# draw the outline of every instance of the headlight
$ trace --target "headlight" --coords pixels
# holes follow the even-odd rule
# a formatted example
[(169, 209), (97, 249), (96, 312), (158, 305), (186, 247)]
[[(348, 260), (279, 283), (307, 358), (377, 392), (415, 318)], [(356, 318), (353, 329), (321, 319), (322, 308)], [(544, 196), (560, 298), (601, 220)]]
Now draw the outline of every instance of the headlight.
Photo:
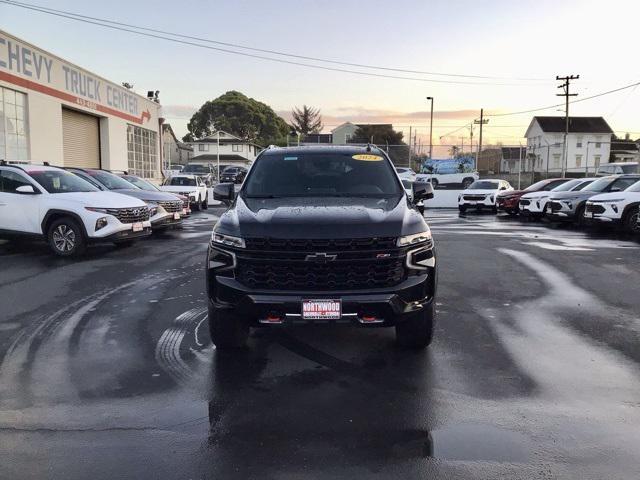
[(104, 214), (110, 213), (107, 211), (109, 210), (105, 208), (89, 207), (85, 207), (86, 210), (99, 213), (106, 213)]
[(244, 239), (237, 237), (222, 234), (218, 233), (214, 230), (212, 234), (211, 240), (213, 244), (223, 245), (238, 248), (244, 248), (246, 247)]
[(408, 235), (397, 238), (397, 245), (398, 247), (415, 245), (433, 241), (432, 240), (432, 236), (430, 230), (425, 231), (417, 234)]
[(615, 199), (596, 200), (590, 203), (616, 203), (624, 201), (624, 199), (622, 198), (617, 198)]
[(149, 210), (149, 214), (151, 218), (152, 217), (156, 215), (158, 211), (158, 204), (151, 202), (144, 202), (146, 203)]

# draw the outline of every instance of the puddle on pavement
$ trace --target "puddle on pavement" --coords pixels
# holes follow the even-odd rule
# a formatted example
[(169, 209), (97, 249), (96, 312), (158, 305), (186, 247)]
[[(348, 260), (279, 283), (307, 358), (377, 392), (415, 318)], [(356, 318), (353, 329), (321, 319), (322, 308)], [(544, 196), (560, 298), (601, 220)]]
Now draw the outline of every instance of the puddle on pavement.
[(487, 425), (458, 425), (431, 432), (433, 457), (446, 460), (465, 461), (523, 462), (527, 462), (528, 456), (526, 446), (528, 438), (519, 433)]

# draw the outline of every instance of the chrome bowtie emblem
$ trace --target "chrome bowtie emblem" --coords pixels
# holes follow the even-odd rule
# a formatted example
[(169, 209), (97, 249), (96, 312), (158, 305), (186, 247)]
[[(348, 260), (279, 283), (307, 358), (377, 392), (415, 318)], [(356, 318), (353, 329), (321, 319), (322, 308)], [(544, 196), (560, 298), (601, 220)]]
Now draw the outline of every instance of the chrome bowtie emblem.
[(311, 261), (315, 262), (324, 263), (336, 260), (337, 256), (336, 254), (329, 254), (321, 252), (319, 253), (310, 254), (305, 257), (305, 261)]

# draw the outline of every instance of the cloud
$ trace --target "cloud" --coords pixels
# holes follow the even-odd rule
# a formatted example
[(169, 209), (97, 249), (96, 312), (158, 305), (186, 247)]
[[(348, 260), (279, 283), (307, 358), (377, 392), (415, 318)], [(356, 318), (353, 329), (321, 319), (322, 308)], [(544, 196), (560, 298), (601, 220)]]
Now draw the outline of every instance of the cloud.
[[(327, 130), (348, 121), (355, 123), (390, 123), (398, 125), (404, 125), (418, 122), (423, 124), (429, 122), (430, 110), (407, 112), (390, 110), (372, 109), (356, 106), (354, 107), (340, 107), (333, 109), (328, 109), (321, 112), (323, 123)], [(456, 120), (469, 121), (478, 116), (477, 110), (467, 110), (434, 110), (434, 122), (446, 120)], [(277, 113), (288, 121), (291, 121), (291, 111), (277, 111)]]
[(164, 117), (170, 120), (175, 119), (184, 119), (189, 120), (194, 113), (200, 108), (195, 106), (189, 105), (181, 105), (177, 104), (175, 105), (162, 105), (162, 109)]

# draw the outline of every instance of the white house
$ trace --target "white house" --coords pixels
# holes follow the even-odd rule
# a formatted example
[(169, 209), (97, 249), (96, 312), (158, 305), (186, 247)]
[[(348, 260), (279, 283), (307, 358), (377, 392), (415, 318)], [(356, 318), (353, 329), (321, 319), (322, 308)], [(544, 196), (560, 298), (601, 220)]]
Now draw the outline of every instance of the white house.
[[(569, 133), (567, 137), (567, 151), (566, 172), (593, 172), (602, 163), (609, 163), (611, 140), (613, 132), (603, 117), (569, 117)], [(563, 146), (565, 127), (565, 117), (537, 116), (532, 119), (525, 133), (527, 140), (527, 158), (528, 170), (558, 172), (563, 171)]]
[(351, 142), (353, 138), (356, 131), (360, 127), (372, 125), (375, 126), (386, 126), (391, 127), (391, 124), (354, 124), (350, 122), (346, 122), (331, 130), (331, 143), (341, 145), (346, 144)]
[[(210, 164), (215, 164), (219, 158), (221, 164), (228, 165), (239, 165), (246, 166), (253, 162), (258, 154), (262, 149), (260, 146), (239, 138), (229, 133), (220, 130), (202, 139), (195, 141), (185, 143), (193, 148), (193, 156), (191, 160), (192, 163)], [(218, 145), (221, 147), (218, 153)]]
[(183, 165), (190, 162), (190, 161), (193, 156), (193, 148), (178, 140), (170, 124), (164, 123), (162, 126), (162, 142), (163, 146), (162, 150), (163, 162), (163, 168), (168, 169), (170, 164), (179, 164)]

